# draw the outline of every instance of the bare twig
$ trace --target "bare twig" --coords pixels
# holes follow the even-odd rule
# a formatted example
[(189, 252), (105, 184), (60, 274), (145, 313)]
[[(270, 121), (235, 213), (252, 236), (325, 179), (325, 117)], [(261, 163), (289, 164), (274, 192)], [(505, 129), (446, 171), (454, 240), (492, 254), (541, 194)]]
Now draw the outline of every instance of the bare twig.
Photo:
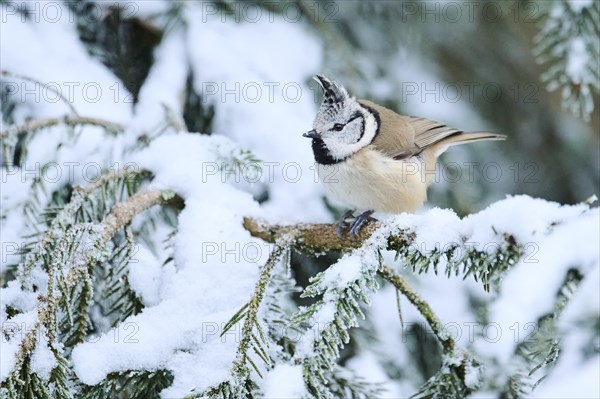
[(382, 265), (378, 271), (381, 276), (389, 282), (409, 300), (418, 310), (423, 316), (444, 349), (445, 352), (449, 353), (454, 350), (455, 344), (453, 339), (444, 335), (442, 325), (439, 319), (427, 302), (422, 299), (410, 286), (405, 279), (395, 272), (392, 268)]
[(7, 76), (18, 79), (31, 82), (44, 86), (44, 88), (53, 92), (58, 95), (61, 100), (65, 103), (73, 114), (78, 116), (79, 115), (71, 102), (63, 96), (61, 92), (57, 90), (51, 85), (30, 77), (14, 73), (7, 70), (2, 70), (1, 73), (2, 76)]

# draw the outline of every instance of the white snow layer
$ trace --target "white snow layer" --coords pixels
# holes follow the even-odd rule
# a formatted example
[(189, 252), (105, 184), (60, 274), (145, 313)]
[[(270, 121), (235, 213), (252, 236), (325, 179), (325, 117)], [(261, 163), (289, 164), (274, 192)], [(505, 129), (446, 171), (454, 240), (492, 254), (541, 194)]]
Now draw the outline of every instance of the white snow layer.
[[(512, 235), (524, 248), (524, 253), (517, 264), (510, 269), (501, 283), (500, 291), (490, 307), (489, 321), (486, 325), (478, 322), (468, 307), (470, 295), (489, 302), (495, 295), (483, 293), (480, 283), (460, 277), (447, 279), (433, 273), (416, 277), (411, 282), (441, 318), (443, 331), (453, 336), (459, 345), (473, 348), (491, 361), (500, 364), (497, 368), (508, 375), (514, 370), (510, 361), (518, 344), (529, 337), (536, 327), (539, 318), (552, 312), (556, 295), (570, 268), (577, 268), (585, 277), (580, 287), (565, 310), (562, 331), (566, 334), (574, 334), (582, 320), (594, 320), (600, 312), (600, 281), (598, 277), (599, 263), (600, 222), (598, 208), (589, 209), (587, 205), (563, 206), (559, 204), (526, 196), (514, 196), (495, 203), (483, 211), (461, 219), (451, 210), (433, 209), (417, 215), (398, 215), (387, 222), (400, 229), (408, 229), (416, 233), (414, 247), (425, 254), (435, 249), (444, 249), (457, 244), (490, 252), (500, 246), (506, 235)], [(403, 358), (402, 351), (393, 356), (389, 349), (406, 343), (413, 323), (423, 322), (422, 317), (405, 299), (401, 298), (404, 327), (390, 319), (389, 310), (397, 302), (392, 288), (380, 291), (375, 297), (372, 311), (376, 324), (382, 323), (378, 331), (387, 332), (379, 337), (382, 341), (380, 350), (382, 356), (391, 355), (396, 359)], [(552, 398), (552, 389), (543, 389), (545, 383), (558, 386), (573, 375), (573, 370), (590, 368), (598, 375), (600, 371), (600, 356), (585, 359), (577, 355), (563, 355), (555, 374), (551, 374), (538, 388), (547, 396)], [(598, 388), (589, 384), (577, 392), (584, 397), (595, 397)], [(560, 353), (578, 354), (583, 350), (571, 344)], [(393, 254), (383, 254), (387, 262), (393, 262)], [(593, 372), (589, 369), (580, 378), (584, 379), (591, 376)], [(585, 342), (584, 337), (573, 338), (580, 345)], [(444, 271), (443, 261), (439, 269)]]
[(589, 59), (590, 55), (586, 48), (586, 44), (583, 38), (579, 37), (574, 37), (570, 42), (568, 49), (566, 72), (574, 83), (578, 84), (582, 82), (584, 74), (587, 73), (586, 66), (590, 63)]
[[(126, 159), (155, 172), (154, 187), (172, 189), (185, 198), (187, 208), (181, 213), (175, 245), (177, 270), (162, 270), (157, 258), (142, 247), (128, 268), (131, 287), (148, 305), (143, 312), (98, 337), (94, 337), (74, 349), (72, 360), (77, 374), (84, 383), (95, 384), (111, 372), (120, 370), (167, 368), (176, 376), (173, 385), (162, 393), (166, 397), (183, 397), (193, 388), (203, 389), (228, 377), (241, 330), (234, 328), (221, 338), (222, 327), (249, 297), (256, 281), (258, 268), (266, 259), (271, 247), (251, 237), (241, 226), (241, 217), (258, 213), (260, 208), (250, 195), (226, 184), (221, 175), (213, 176), (213, 166), (219, 166), (238, 145), (249, 148), (272, 167), (259, 181), (274, 188), (265, 206), (274, 215), (307, 220), (325, 220), (330, 217), (320, 198), (323, 189), (315, 183), (310, 142), (300, 135), (310, 127), (315, 111), (314, 97), (304, 82), (320, 70), (321, 54), (316, 40), (307, 35), (305, 25), (285, 23), (276, 15), (271, 26), (249, 23), (204, 23), (199, 7), (186, 5), (183, 10), (190, 28), (166, 35), (155, 51), (156, 60), (139, 94), (139, 101), (134, 107), (124, 86), (98, 59), (90, 56), (79, 39), (75, 25), (66, 18), (56, 21), (23, 22), (19, 13), (6, 13), (6, 5), (2, 3), (3, 33), (0, 37), (0, 56), (4, 68), (58, 87), (79, 114), (127, 124), (128, 128), (123, 140), (129, 143), (164, 120), (165, 106), (176, 115), (181, 114), (181, 99), (189, 65), (193, 70), (199, 92), (208, 93), (208, 84), (218, 87), (219, 93), (205, 98), (204, 107), (217, 101), (219, 110), (213, 125), (214, 136), (179, 134), (158, 139), (143, 155), (128, 154)], [(107, 164), (106, 155), (112, 153), (115, 161), (122, 161), (125, 143), (119, 145), (119, 139), (107, 139), (98, 128), (85, 127), (75, 146), (63, 140), (65, 129), (61, 127), (37, 132), (29, 146), (29, 160), (43, 164), (52, 160), (64, 167), (64, 162), (79, 162), (75, 177), (64, 176), (49, 185), (51, 189), (67, 182), (88, 184), (80, 170), (87, 163)], [(3, 213), (8, 215), (2, 222), (3, 255), (6, 242), (21, 245), (20, 238), (29, 231), (20, 212), (8, 212), (4, 204), (17, 206), (30, 196), (33, 175), (24, 179), (21, 169), (10, 175), (3, 169), (2, 184)], [(46, 91), (40, 90), (42, 98), (31, 101), (35, 106), (15, 116), (19, 124), (30, 117), (39, 118), (62, 116), (70, 111), (62, 101), (45, 102)], [(2, 381), (10, 373), (22, 334), (17, 331), (2, 343)], [(244, 96), (240, 101), (221, 100), (222, 91), (236, 86), (261, 89), (259, 101)], [(141, 15), (149, 15), (168, 6), (168, 2), (130, 3), (137, 7)], [(41, 376), (47, 376), (48, 364), (41, 348), (32, 365)], [(2, 293), (2, 318), (6, 320), (6, 305), (16, 306), (9, 285)], [(27, 329), (35, 323), (35, 313), (24, 313), (9, 320), (17, 323), (27, 315)], [(16, 260), (18, 248), (2, 258), (2, 267)], [(36, 84), (17, 80), (19, 88), (32, 90)], [(23, 298), (27, 295), (20, 291), (13, 296)], [(27, 308), (39, 305), (34, 298)], [(28, 51), (23, 51), (22, 42), (28, 43)], [(244, 45), (253, 36), (252, 47)], [(235, 138), (235, 146), (224, 136)], [(247, 90), (241, 94), (255, 95)]]
[[(239, 329), (220, 337), (223, 326), (248, 299), (256, 281), (258, 268), (268, 257), (269, 247), (251, 237), (242, 226), (242, 217), (257, 211), (258, 207), (250, 195), (218, 181), (203, 182), (201, 173), (188, 172), (201, 169), (203, 162), (215, 162), (215, 152), (211, 143), (226, 146), (228, 141), (217, 136), (212, 137), (195, 134), (180, 133), (159, 138), (137, 158), (140, 165), (153, 171), (156, 176), (156, 185), (161, 188), (174, 190), (184, 196), (187, 205), (179, 217), (178, 233), (175, 240), (177, 272), (168, 279), (159, 303), (130, 318), (121, 325), (103, 335), (95, 342), (85, 342), (74, 349), (72, 358), (77, 376), (86, 384), (96, 384), (112, 371), (165, 368), (172, 371), (175, 377), (174, 384), (162, 393), (165, 397), (184, 397), (194, 387), (206, 388), (227, 379), (239, 340)], [(259, 249), (258, 256), (246, 257), (241, 247)], [(169, 160), (158, 155), (163, 153), (178, 154)], [(119, 330), (130, 325), (129, 338), (125, 339), (125, 333)], [(122, 339), (114, 340), (119, 333)]]
[(307, 393), (304, 383), (302, 373), (302, 369), (301, 365), (295, 365), (279, 364), (269, 371), (265, 377), (263, 386), (264, 394), (264, 398), (273, 399), (294, 399), (304, 397)]
[(574, 12), (579, 13), (585, 8), (590, 8), (593, 4), (593, 0), (568, 0), (568, 3), (570, 7)]

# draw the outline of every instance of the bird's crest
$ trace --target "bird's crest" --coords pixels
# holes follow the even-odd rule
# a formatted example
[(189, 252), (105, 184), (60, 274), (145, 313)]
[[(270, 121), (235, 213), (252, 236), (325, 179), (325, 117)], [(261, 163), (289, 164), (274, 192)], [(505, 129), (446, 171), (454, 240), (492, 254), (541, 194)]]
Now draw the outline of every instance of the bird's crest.
[(350, 97), (345, 88), (336, 82), (329, 79), (321, 75), (316, 75), (315, 79), (321, 86), (324, 94), (323, 101), (318, 112), (318, 124), (323, 124), (334, 121), (336, 117), (344, 108)]

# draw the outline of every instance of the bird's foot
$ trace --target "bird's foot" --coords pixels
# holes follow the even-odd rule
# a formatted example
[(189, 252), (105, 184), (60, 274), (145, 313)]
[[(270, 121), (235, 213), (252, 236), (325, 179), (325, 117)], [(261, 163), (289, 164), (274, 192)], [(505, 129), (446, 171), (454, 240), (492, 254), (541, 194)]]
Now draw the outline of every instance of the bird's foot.
[(375, 212), (372, 210), (361, 213), (354, 221), (353, 221), (350, 227), (350, 235), (353, 237), (357, 236), (362, 228), (367, 222), (375, 220), (375, 219), (370, 216)]
[(341, 240), (344, 229), (346, 229), (349, 225), (349, 223), (345, 220), (353, 216), (354, 210), (346, 210), (341, 217), (338, 223), (336, 231), (337, 236), (338, 236)]

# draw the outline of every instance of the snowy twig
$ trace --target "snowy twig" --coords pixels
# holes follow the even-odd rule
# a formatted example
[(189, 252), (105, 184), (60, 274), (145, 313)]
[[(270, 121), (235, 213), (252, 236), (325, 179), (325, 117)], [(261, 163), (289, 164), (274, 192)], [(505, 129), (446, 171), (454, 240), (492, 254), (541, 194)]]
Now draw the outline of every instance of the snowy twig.
[(33, 268), (46, 252), (48, 247), (51, 243), (59, 238), (58, 233), (64, 230), (60, 226), (71, 224), (76, 213), (81, 207), (88, 196), (98, 190), (103, 188), (108, 184), (119, 179), (131, 179), (135, 177), (149, 172), (145, 170), (122, 169), (116, 172), (108, 172), (99, 177), (95, 182), (85, 186), (75, 186), (70, 200), (53, 219), (43, 238), (35, 247), (32, 253), (28, 254), (20, 273), (20, 279), (22, 284), (24, 284)]
[(130, 223), (137, 214), (154, 206), (164, 202), (163, 192), (155, 189), (138, 193), (129, 198), (125, 201), (116, 205), (109, 214), (105, 217), (101, 223), (103, 227), (101, 235), (101, 240), (106, 242), (112, 238), (119, 229)]
[(257, 322), (257, 315), (267, 286), (270, 280), (271, 272), (288, 246), (283, 243), (278, 243), (275, 247), (261, 271), (261, 273), (256, 285), (253, 295), (248, 305), (248, 309), (242, 332), (242, 337), (237, 352), (237, 356), (233, 366), (233, 372), (239, 375), (243, 375), (248, 357), (247, 353), (251, 342), (253, 329)]
[[(63, 295), (69, 292), (72, 286), (78, 283), (79, 279), (69, 279), (69, 286), (55, 294), (55, 286), (58, 269), (65, 266), (63, 255), (68, 254), (68, 248), (72, 246), (76, 236), (85, 231), (91, 232), (93, 225), (86, 223), (82, 223), (69, 228), (58, 244), (52, 255), (52, 260), (48, 272), (48, 293), (38, 311), (37, 320), (32, 328), (21, 342), (19, 355), (13, 372), (17, 373), (27, 356), (30, 356), (36, 344), (40, 327), (44, 326), (49, 337), (49, 342), (55, 342), (55, 313)], [(166, 202), (174, 197), (165, 195), (161, 190), (149, 190), (132, 195), (127, 200), (116, 205), (100, 224), (101, 231), (95, 243), (97, 247), (106, 246), (119, 229), (131, 223), (136, 215), (156, 205)], [(93, 258), (92, 250), (85, 254), (85, 264), (100, 261)]]
[(409, 300), (418, 310), (423, 316), (431, 328), (434, 334), (444, 349), (445, 353), (450, 353), (454, 350), (455, 346), (454, 340), (450, 337), (445, 336), (442, 332), (442, 324), (427, 302), (423, 300), (401, 276), (395, 272), (392, 268), (383, 265), (378, 270), (379, 274), (389, 282)]
[(0, 138), (5, 138), (13, 135), (17, 135), (63, 124), (73, 127), (79, 125), (90, 125), (102, 127), (108, 130), (119, 132), (126, 130), (124, 126), (118, 123), (98, 118), (78, 116), (65, 116), (63, 117), (52, 118), (29, 121), (23, 124), (9, 128), (0, 132)]

